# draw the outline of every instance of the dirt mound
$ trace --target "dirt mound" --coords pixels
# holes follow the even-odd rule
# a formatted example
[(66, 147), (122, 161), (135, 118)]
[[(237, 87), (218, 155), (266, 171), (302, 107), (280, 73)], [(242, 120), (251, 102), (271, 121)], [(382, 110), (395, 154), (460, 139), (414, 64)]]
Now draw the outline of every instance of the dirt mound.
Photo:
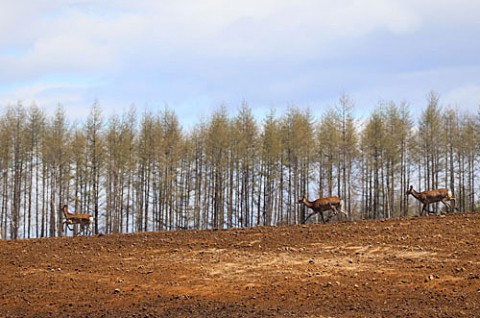
[(8, 241), (0, 241), (0, 317), (253, 317), (480, 317), (480, 214), (451, 214), (446, 216), (336, 223), (313, 225), (206, 231), (186, 231)]

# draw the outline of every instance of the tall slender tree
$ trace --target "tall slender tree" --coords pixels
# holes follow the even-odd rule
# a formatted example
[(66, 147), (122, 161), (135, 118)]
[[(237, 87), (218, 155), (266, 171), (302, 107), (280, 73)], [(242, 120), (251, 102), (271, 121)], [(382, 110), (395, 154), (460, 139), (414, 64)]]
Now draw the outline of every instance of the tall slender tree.
[(286, 208), (286, 222), (290, 224), (305, 221), (305, 209), (296, 203), (299, 197), (304, 194), (309, 192), (309, 188), (311, 177), (311, 173), (312, 158), (315, 147), (314, 140), (313, 119), (309, 109), (303, 113), (297, 108), (293, 107), (288, 110), (282, 122), (282, 130), (283, 164), (285, 171), (286, 188), (282, 189), (286, 192), (285, 198)]
[(10, 205), (10, 209), (7, 208), (7, 212), (10, 211), (9, 215), (10, 219), (10, 236), (13, 240), (19, 238), (22, 221), (21, 207), (22, 203), (22, 189), (24, 186), (24, 179), (26, 160), (25, 130), (26, 124), (26, 111), (22, 103), (18, 102), (15, 106), (8, 108), (6, 115), (8, 137), (11, 138), (7, 141), (11, 146), (11, 155), (10, 168), (12, 172), (9, 188), (11, 188), (9, 197), (11, 198)]
[(105, 151), (104, 153), (103, 126), (104, 124), (99, 103), (96, 101), (92, 106), (90, 113), (87, 119), (86, 126), (87, 147), (88, 159), (88, 165), (89, 169), (88, 174), (89, 188), (87, 192), (88, 201), (87, 206), (87, 210), (93, 210), (94, 220), (94, 232), (99, 234), (99, 218), (101, 182), (101, 178), (104, 160)]
[[(235, 164), (233, 168), (231, 165), (231, 176), (236, 176), (237, 181), (236, 192), (237, 196), (234, 199), (230, 194), (230, 201), (236, 200), (238, 204), (237, 208), (240, 212), (241, 226), (251, 226), (260, 223), (259, 216), (253, 212), (257, 207), (254, 200), (256, 199), (255, 194), (258, 190), (256, 186), (256, 182), (257, 178), (255, 168), (258, 164), (258, 130), (257, 125), (250, 108), (247, 103), (243, 103), (237, 116), (234, 120), (232, 130), (232, 155), (230, 158)], [(256, 217), (256, 222), (252, 219)]]
[[(206, 144), (207, 176), (209, 183), (207, 197), (211, 197), (212, 217), (211, 224), (214, 229), (223, 228), (225, 224), (225, 195), (228, 157), (230, 149), (229, 147), (230, 143), (229, 139), (230, 133), (230, 124), (225, 107), (223, 107), (214, 113), (208, 127)], [(245, 222), (243, 219), (240, 223)]]
[(278, 190), (279, 188), (279, 182), (282, 171), (281, 162), (281, 148), (280, 123), (272, 111), (267, 117), (264, 123), (263, 133), (261, 137), (262, 141), (261, 160), (261, 171), (260, 175), (262, 176), (263, 191), (262, 195), (263, 199), (263, 206), (262, 211), (263, 225), (272, 225), (283, 219), (282, 210), (283, 206), (279, 200), (280, 194)]
[(124, 114), (121, 118), (117, 116), (111, 117), (107, 128), (105, 140), (105, 145), (108, 150), (106, 153), (106, 165), (105, 169), (106, 179), (106, 232), (120, 233), (127, 230), (128, 226), (124, 229), (124, 224), (128, 224), (128, 216), (129, 206), (128, 193), (130, 193), (131, 184), (130, 180), (134, 169), (133, 162), (136, 158), (134, 150), (134, 133), (136, 118), (133, 108), (128, 114)]
[[(42, 147), (43, 160), (43, 172), (44, 176), (42, 181), (45, 185), (43, 190), (44, 194), (44, 201), (48, 200), (43, 209), (50, 211), (49, 216), (49, 236), (55, 236), (58, 231), (59, 234), (63, 233), (61, 220), (62, 214), (60, 207), (65, 199), (66, 193), (66, 188), (69, 181), (69, 175), (67, 171), (69, 168), (69, 154), (67, 149), (69, 134), (67, 121), (63, 107), (59, 105), (53, 118), (48, 125)], [(46, 219), (43, 215), (41, 219)]]
[(181, 165), (182, 147), (183, 140), (182, 133), (178, 119), (175, 113), (167, 109), (160, 114), (159, 122), (157, 126), (158, 131), (155, 135), (160, 136), (156, 145), (156, 152), (158, 160), (158, 170), (156, 174), (161, 177), (156, 182), (160, 187), (159, 191), (160, 195), (159, 205), (160, 217), (160, 224), (164, 223), (168, 229), (176, 229), (182, 221), (183, 216), (177, 207), (180, 203), (182, 193), (178, 186)]
[(28, 111), (26, 131), (27, 170), (25, 182), (24, 207), (25, 220), (24, 225), (24, 232), (27, 238), (31, 238), (33, 235), (33, 227), (35, 224), (35, 237), (38, 237), (40, 208), (40, 191), (41, 155), (41, 143), (46, 127), (46, 114), (35, 104), (32, 105)]
[(156, 130), (157, 120), (151, 112), (147, 112), (142, 115), (140, 126), (139, 139), (138, 137), (137, 146), (138, 158), (139, 158), (136, 184), (135, 189), (135, 208), (136, 212), (135, 223), (135, 231), (147, 231), (149, 222), (150, 198), (152, 183), (152, 176), (155, 163), (155, 159), (156, 139), (163, 137), (154, 134), (161, 132), (157, 128)]
[(440, 161), (440, 153), (443, 146), (442, 140), (441, 121), (441, 112), (438, 95), (434, 92), (430, 92), (427, 98), (427, 102), (428, 102), (426, 110), (422, 113), (419, 126), (419, 142), (420, 152), (423, 162), (425, 180), (424, 181), (424, 188), (428, 189), (437, 188), (439, 185)]

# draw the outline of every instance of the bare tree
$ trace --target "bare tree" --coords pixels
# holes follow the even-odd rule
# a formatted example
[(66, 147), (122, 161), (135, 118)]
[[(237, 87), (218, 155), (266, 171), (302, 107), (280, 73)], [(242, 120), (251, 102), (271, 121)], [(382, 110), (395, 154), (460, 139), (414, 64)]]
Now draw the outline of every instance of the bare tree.
[(211, 222), (211, 226), (216, 229), (225, 227), (225, 198), (227, 167), (229, 152), (230, 121), (227, 116), (226, 109), (222, 108), (214, 113), (207, 129), (206, 149), (207, 171), (207, 177), (209, 181), (208, 190), (206, 195), (211, 198), (211, 205), (212, 211)]
[(279, 120), (275, 119), (272, 111), (267, 117), (264, 123), (263, 132), (261, 138), (262, 145), (261, 156), (261, 174), (263, 187), (263, 191), (262, 195), (263, 201), (262, 213), (263, 225), (273, 225), (273, 222), (282, 219), (281, 210), (282, 212), (282, 206), (279, 202), (279, 182), (281, 171), (281, 146), (280, 125)]
[(94, 222), (94, 232), (99, 234), (99, 216), (100, 202), (101, 182), (101, 178), (104, 161), (104, 148), (103, 127), (104, 124), (99, 103), (96, 100), (92, 107), (86, 123), (87, 150), (88, 156), (87, 160), (88, 168), (88, 186), (87, 195), (88, 199), (87, 204), (87, 208), (83, 211), (89, 211), (93, 210)]

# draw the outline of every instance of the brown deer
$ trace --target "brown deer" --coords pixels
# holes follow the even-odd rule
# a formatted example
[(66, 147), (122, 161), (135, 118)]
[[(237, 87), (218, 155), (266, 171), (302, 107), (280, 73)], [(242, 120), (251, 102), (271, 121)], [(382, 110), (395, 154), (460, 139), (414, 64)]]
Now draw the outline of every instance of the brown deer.
[(347, 216), (345, 211), (343, 210), (344, 202), (339, 196), (335, 196), (320, 198), (314, 201), (309, 201), (304, 194), (298, 201), (298, 203), (303, 203), (307, 207), (314, 211), (302, 222), (306, 223), (309, 218), (314, 215), (318, 213), (320, 214), (323, 223), (329, 221), (330, 217), (326, 220), (325, 220), (323, 212), (329, 210), (333, 211), (334, 215), (338, 214), (340, 212)]
[(409, 188), (405, 195), (407, 196), (411, 194), (413, 197), (420, 201), (423, 205), (420, 215), (425, 215), (426, 212), (431, 213), (427, 210), (427, 206), (432, 203), (441, 202), (447, 207), (447, 211), (452, 211), (453, 213), (452, 206), (453, 201), (453, 209), (455, 209), (456, 198), (452, 196), (452, 192), (448, 189), (444, 188), (431, 190), (422, 192), (418, 192), (414, 190), (411, 184)]
[(72, 225), (79, 224), (80, 226), (80, 230), (78, 234), (83, 231), (83, 234), (92, 234), (92, 224), (94, 219), (92, 215), (91, 214), (83, 213), (70, 213), (68, 210), (68, 206), (64, 204), (63, 211), (65, 218), (64, 222), (63, 222), (69, 230), (73, 231), (73, 229), (68, 225)]

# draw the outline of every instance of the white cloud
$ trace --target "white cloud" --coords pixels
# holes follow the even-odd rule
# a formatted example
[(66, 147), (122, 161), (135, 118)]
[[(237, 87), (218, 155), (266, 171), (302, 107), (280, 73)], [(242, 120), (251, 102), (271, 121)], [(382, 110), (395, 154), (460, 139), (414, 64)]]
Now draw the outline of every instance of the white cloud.
[(21, 101), (26, 105), (34, 103), (42, 107), (48, 107), (53, 110), (58, 104), (70, 105), (72, 111), (89, 105), (93, 103), (94, 99), (92, 96), (88, 104), (85, 104), (85, 92), (91, 88), (91, 85), (84, 83), (75, 83), (64, 80), (62, 81), (57, 81), (39, 82), (23, 86), (13, 87), (6, 93), (0, 93), (0, 105), (7, 105)]
[(474, 111), (478, 110), (480, 106), (480, 83), (473, 84), (467, 84), (463, 86), (456, 87), (447, 92), (444, 97), (444, 103), (450, 106), (457, 107), (465, 110)]
[(183, 2), (177, 2), (164, 8), (159, 8), (147, 19), (152, 29), (152, 36), (157, 42), (165, 44), (167, 49), (193, 50), (197, 53), (215, 57), (239, 57), (262, 58), (273, 57), (311, 57), (331, 51), (335, 40), (364, 36), (378, 29), (385, 29), (394, 33), (412, 32), (419, 26), (419, 18), (416, 13), (396, 1), (304, 1), (272, 1), (246, 1), (238, 2), (216, 1), (200, 2), (196, 1), (185, 6)]
[[(70, 2), (70, 6), (60, 5), (58, 1), (45, 2), (51, 5), (37, 6), (35, 11), (30, 9), (17, 25), (10, 19), (11, 29), (18, 30), (28, 19), (27, 28), (39, 44), (52, 45), (52, 49), (66, 50), (54, 44), (67, 44), (67, 49), (72, 43), (53, 42), (61, 38), (72, 38), (89, 47), (111, 45), (113, 50), (120, 50), (130, 43), (162, 52), (185, 53), (191, 50), (214, 56), (223, 55), (256, 55), (282, 54), (282, 51), (293, 51), (297, 53), (314, 48), (318, 49), (328, 42), (340, 37), (362, 36), (379, 28), (384, 28), (396, 33), (408, 32), (418, 27), (418, 18), (414, 12), (397, 1), (313, 1), (309, 0), (297, 1), (288, 0), (250, 1), (235, 2), (219, 0), (215, 1), (185, 1), (167, 2), (151, 1), (129, 2), (106, 1), (95, 5), (88, 1)], [(13, 7), (13, 16), (22, 14), (26, 6)], [(74, 53), (75, 45), (66, 53)]]
[[(475, 98), (476, 89), (456, 93), (455, 88), (471, 85), (476, 88), (480, 84), (472, 72), (480, 50), (475, 40), (455, 42), (459, 34), (477, 34), (479, 30), (477, 14), (480, 10), (480, 2), (471, 0), (448, 1), (418, 0), (347, 0), (331, 1), (309, 0), (255, 0), (235, 1), (213, 0), (203, 1), (191, 0), (169, 1), (143, 0), (68, 1), (60, 0), (30, 1), (3, 1), (0, 17), (0, 104), (13, 99), (30, 99), (45, 102), (90, 106), (94, 98), (105, 101), (124, 101), (126, 108), (132, 102), (179, 106), (198, 103), (240, 103), (242, 99), (267, 106), (280, 104), (320, 102), (345, 92), (360, 96), (370, 95), (370, 99), (400, 97), (409, 100), (432, 89), (454, 98), (465, 97), (462, 103)], [(452, 77), (447, 68), (458, 69)]]

